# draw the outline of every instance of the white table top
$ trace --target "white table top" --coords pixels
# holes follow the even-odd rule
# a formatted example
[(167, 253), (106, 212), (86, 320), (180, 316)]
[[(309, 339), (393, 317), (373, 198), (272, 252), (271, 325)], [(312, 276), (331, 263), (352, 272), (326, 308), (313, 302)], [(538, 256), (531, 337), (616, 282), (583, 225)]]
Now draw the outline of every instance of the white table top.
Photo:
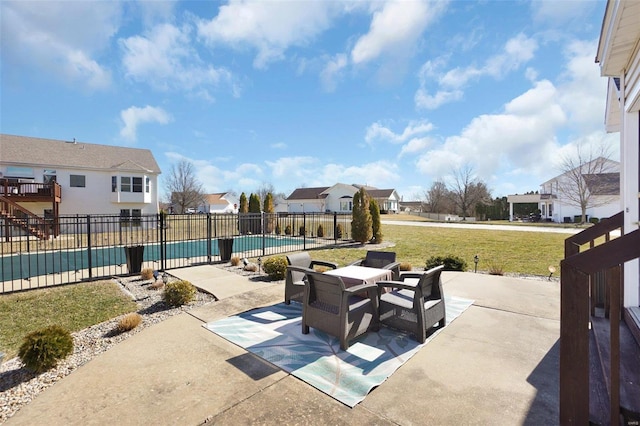
[(392, 270), (351, 265), (345, 267), (329, 270), (323, 273), (331, 275), (340, 276), (346, 284), (350, 286), (365, 283), (371, 284), (383, 280), (393, 280), (393, 275)]

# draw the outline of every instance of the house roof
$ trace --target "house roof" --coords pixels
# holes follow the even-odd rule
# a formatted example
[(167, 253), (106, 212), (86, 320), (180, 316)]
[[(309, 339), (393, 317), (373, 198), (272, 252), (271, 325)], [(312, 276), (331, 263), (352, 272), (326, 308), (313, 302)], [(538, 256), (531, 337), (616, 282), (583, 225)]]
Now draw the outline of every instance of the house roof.
[(331, 187), (315, 187), (313, 188), (298, 188), (293, 191), (285, 200), (298, 200), (321, 199), (326, 198), (328, 194), (324, 194), (322, 193)]
[(228, 194), (226, 193), (215, 193), (213, 194), (207, 194), (203, 197), (206, 204), (213, 205), (222, 205), (227, 206), (231, 204), (232, 204), (232, 202), (223, 198)]
[(388, 198), (393, 194), (395, 190), (393, 189), (366, 189), (366, 191), (369, 195), (370, 197), (375, 198)]
[(584, 174), (583, 177), (591, 194), (596, 195), (620, 195), (620, 173), (603, 173), (601, 174)]
[(64, 141), (12, 135), (0, 134), (0, 159), (3, 164), (26, 166), (35, 166), (95, 170), (112, 170), (161, 174), (161, 171), (151, 151), (147, 149), (95, 144), (75, 141)]

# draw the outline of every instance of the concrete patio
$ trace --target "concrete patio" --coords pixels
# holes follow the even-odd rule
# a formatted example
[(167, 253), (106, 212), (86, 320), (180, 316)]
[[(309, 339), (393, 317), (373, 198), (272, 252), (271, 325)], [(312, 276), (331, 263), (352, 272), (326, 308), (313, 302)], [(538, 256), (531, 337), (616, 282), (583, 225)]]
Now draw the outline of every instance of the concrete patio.
[(549, 425), (558, 423), (559, 285), (553, 281), (520, 279), (479, 274), (446, 272), (442, 275), (446, 294), (475, 300), (474, 304), (354, 408), (350, 408), (202, 327), (203, 323), (283, 300), (284, 283), (258, 281), (208, 265), (170, 271), (213, 294), (220, 300), (171, 318), (144, 330), (97, 357), (45, 391), (8, 421), (8, 425), (166, 424), (195, 425), (204, 424), (346, 424), (355, 425), (388, 424), (410, 425), (435, 424)]

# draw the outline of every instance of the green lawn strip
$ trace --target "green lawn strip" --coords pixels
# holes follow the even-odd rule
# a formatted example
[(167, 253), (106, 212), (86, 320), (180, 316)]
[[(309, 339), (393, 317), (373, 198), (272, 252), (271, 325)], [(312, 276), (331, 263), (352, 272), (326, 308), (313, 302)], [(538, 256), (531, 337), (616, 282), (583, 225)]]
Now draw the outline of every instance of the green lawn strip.
[[(408, 262), (414, 267), (424, 267), (427, 257), (453, 255), (463, 258), (467, 263), (469, 270), (473, 270), (474, 264), (473, 260), (475, 255), (479, 256), (478, 271), (488, 271), (492, 265), (500, 267), (504, 273), (515, 273), (548, 276), (548, 266), (555, 266), (559, 270), (559, 265), (564, 253), (564, 241), (568, 235), (554, 233), (442, 228), (414, 227), (382, 224), (383, 241), (395, 243), (395, 247), (382, 249), (397, 252), (397, 261)], [(328, 260), (344, 265), (364, 256), (367, 250), (376, 250), (375, 244), (362, 249), (337, 249), (313, 250), (312, 258)]]
[(91, 283), (82, 283), (61, 287), (35, 290), (0, 296), (0, 351), (5, 352), (6, 359), (14, 357), (25, 335), (38, 329), (51, 325), (58, 325), (72, 332), (78, 331), (89, 326), (97, 324), (125, 313), (136, 311), (138, 306), (119, 289), (118, 285), (111, 281), (100, 281)]

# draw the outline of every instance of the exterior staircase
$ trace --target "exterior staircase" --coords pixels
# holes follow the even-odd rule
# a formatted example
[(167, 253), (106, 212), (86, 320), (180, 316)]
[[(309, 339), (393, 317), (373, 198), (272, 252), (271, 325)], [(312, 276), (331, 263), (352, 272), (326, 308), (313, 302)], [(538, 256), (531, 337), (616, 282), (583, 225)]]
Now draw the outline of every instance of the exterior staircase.
[[(29, 235), (34, 236), (41, 240), (45, 240), (49, 239), (49, 230), (50, 226), (44, 218), (40, 217), (4, 196), (0, 196), (0, 218), (2, 218), (6, 224), (18, 227), (24, 231)], [(5, 237), (9, 238), (8, 232), (5, 232)]]
[(640, 257), (640, 229), (623, 234), (623, 212), (616, 215), (597, 224), (565, 240), (565, 258), (561, 263), (560, 400), (560, 424), (625, 425), (640, 425), (640, 306), (623, 307), (623, 263)]

